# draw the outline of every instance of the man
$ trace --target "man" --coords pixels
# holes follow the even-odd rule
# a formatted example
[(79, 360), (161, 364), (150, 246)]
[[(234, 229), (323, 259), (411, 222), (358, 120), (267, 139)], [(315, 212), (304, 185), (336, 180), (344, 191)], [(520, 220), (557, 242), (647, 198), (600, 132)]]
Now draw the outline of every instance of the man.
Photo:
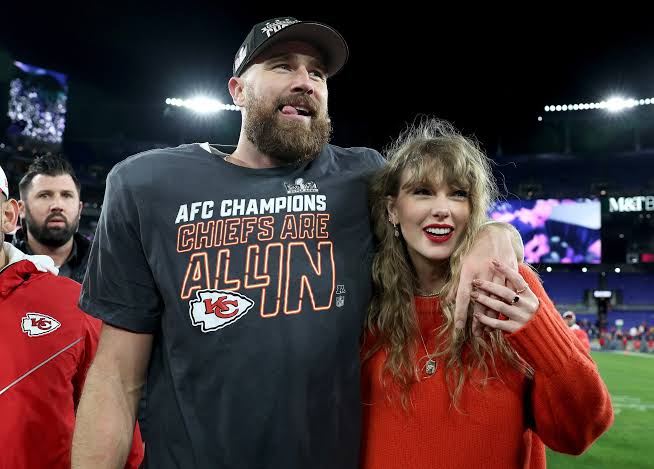
[(590, 351), (590, 342), (587, 333), (576, 324), (576, 317), (574, 312), (570, 311), (563, 312), (563, 317), (566, 323), (585, 348), (586, 350)]
[(22, 229), (16, 232), (14, 245), (27, 254), (37, 254), (50, 256), (59, 268), (59, 275), (71, 278), (81, 283), (85, 274), (90, 244), (83, 236), (77, 233), (83, 204), (80, 200), (80, 184), (71, 165), (62, 157), (55, 155), (46, 155), (37, 158), (32, 162), (19, 184)]
[[(328, 144), (332, 127), (327, 110), (327, 80), (341, 69), (347, 58), (347, 45), (339, 33), (327, 25), (285, 17), (256, 24), (237, 53), (228, 87), (234, 103), (242, 108), (242, 127), (236, 151), (227, 156), (205, 143), (145, 152), (119, 163), (108, 176), (104, 204), (80, 302), (82, 309), (104, 320), (101, 344), (82, 399), (74, 441), (73, 468), (114, 467), (124, 460), (128, 444), (124, 433), (133, 426), (145, 371), (148, 367), (146, 460), (155, 468), (357, 468), (360, 432), (359, 341), (370, 292), (370, 262), (373, 245), (366, 196), (369, 176), (385, 162), (376, 151), (365, 148), (341, 148)], [(514, 254), (506, 235), (506, 253)]]
[[(28, 256), (9, 243), (3, 243), (0, 250), (0, 403), (0, 440), (3, 448), (0, 452), (0, 467), (16, 469), (48, 468), (55, 469), (69, 469), (71, 462), (71, 448), (75, 415), (88, 367), (95, 352), (101, 325), (100, 321), (85, 314), (76, 307), (81, 286), (72, 280), (58, 276), (52, 258), (41, 255)], [(4, 172), (0, 169), (0, 199), (1, 229), (3, 234), (14, 230), (18, 216), (18, 203), (9, 197), (8, 187)], [(137, 430), (133, 438), (132, 451), (126, 467), (137, 468), (143, 457), (143, 447)]]

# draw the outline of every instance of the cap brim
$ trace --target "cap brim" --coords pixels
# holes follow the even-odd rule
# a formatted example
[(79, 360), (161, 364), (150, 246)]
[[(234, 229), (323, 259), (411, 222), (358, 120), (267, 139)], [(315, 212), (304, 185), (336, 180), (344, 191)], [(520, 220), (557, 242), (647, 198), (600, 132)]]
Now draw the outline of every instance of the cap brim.
[(250, 64), (254, 61), (259, 54), (271, 46), (282, 41), (299, 41), (308, 43), (316, 47), (324, 56), (326, 71), (329, 76), (333, 76), (341, 70), (347, 61), (349, 53), (347, 44), (341, 34), (331, 27), (322, 23), (312, 22), (299, 22), (287, 26), (261, 45), (250, 54), (252, 58), (245, 67), (242, 67), (241, 72)]

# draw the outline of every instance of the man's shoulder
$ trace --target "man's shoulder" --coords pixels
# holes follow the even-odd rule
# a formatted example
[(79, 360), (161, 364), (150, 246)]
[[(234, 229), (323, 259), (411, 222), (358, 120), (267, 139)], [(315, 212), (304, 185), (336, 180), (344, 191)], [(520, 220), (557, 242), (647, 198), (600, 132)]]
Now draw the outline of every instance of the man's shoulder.
[[(43, 317), (49, 320), (55, 320), (60, 326), (65, 338), (70, 334), (78, 334), (90, 328), (99, 333), (102, 322), (90, 316), (79, 308), (78, 303), (81, 291), (81, 284), (69, 278), (56, 275), (49, 272), (39, 272), (32, 275), (29, 282), (24, 283), (22, 287), (29, 300), (22, 305), (32, 311), (36, 318)], [(51, 337), (56, 341), (60, 339), (58, 334)]]
[(328, 151), (336, 155), (344, 157), (358, 158), (364, 160), (373, 160), (382, 163), (385, 161), (382, 155), (377, 150), (366, 147), (343, 147), (331, 144), (329, 144), (325, 147)]
[(358, 166), (367, 169), (376, 169), (380, 168), (386, 164), (386, 161), (382, 155), (376, 150), (366, 147), (350, 147), (346, 148), (330, 144), (326, 148), (327, 152), (341, 163), (350, 166)]
[(30, 277), (30, 281), (24, 283), (21, 287), (27, 296), (34, 299), (33, 303), (56, 309), (61, 314), (63, 313), (77, 316), (82, 314), (77, 305), (81, 290), (81, 284), (69, 278), (61, 276), (55, 275), (49, 272), (35, 272)]
[(78, 297), (81, 290), (81, 284), (67, 277), (57, 275), (47, 272), (38, 272), (38, 283), (34, 283), (36, 288), (47, 289), (56, 289), (58, 296), (69, 298), (69, 295), (74, 297), (76, 294)]
[(176, 147), (156, 148), (132, 155), (117, 163), (110, 172), (110, 176), (120, 174), (121, 176), (134, 175), (138, 176), (144, 173), (149, 174), (160, 169), (169, 170), (171, 165), (182, 167), (188, 164), (187, 158), (205, 154), (198, 144), (185, 144)]

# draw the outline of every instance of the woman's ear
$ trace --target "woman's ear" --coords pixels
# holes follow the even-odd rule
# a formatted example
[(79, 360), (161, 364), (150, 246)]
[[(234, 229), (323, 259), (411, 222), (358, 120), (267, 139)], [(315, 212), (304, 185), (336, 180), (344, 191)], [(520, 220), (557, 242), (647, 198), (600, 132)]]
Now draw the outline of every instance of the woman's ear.
[(394, 226), (395, 225), (399, 223), (396, 211), (396, 200), (395, 198), (391, 196), (387, 196), (386, 199), (386, 205), (387, 211), (389, 218), (390, 224), (391, 222)]

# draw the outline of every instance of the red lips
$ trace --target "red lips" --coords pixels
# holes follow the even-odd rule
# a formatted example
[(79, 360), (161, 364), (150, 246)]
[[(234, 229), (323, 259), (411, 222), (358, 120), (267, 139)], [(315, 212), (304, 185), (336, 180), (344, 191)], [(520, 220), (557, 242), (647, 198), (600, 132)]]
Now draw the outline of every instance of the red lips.
[[(453, 235), (454, 231), (454, 227), (450, 225), (440, 224), (432, 224), (423, 228), (423, 232), (427, 238), (431, 241), (435, 243), (443, 243), (448, 241)], [(451, 231), (444, 235), (439, 235), (431, 233), (426, 230), (430, 228), (450, 229)]]

